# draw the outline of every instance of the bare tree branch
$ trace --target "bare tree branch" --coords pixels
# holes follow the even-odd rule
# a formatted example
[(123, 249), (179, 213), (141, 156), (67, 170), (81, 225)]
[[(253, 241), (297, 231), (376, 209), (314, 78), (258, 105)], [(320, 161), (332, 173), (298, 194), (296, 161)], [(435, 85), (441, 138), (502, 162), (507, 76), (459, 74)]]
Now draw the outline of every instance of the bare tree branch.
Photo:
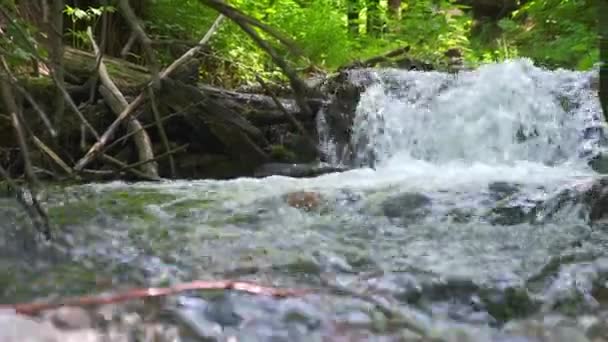
[(101, 305), (124, 302), (138, 299), (173, 295), (188, 291), (203, 290), (230, 290), (244, 292), (252, 294), (279, 297), (294, 297), (303, 296), (313, 292), (306, 289), (282, 289), (259, 285), (251, 282), (241, 281), (225, 280), (205, 281), (199, 280), (188, 283), (179, 284), (172, 287), (160, 288), (151, 288), (133, 289), (125, 292), (108, 295), (76, 297), (53, 302), (38, 302), (22, 304), (16, 304), (0, 305), (0, 310), (10, 309), (22, 314), (33, 315), (45, 310), (53, 309), (65, 306), (80, 306), (78, 307)]
[(119, 5), (124, 18), (126, 19), (131, 29), (137, 36), (142, 45), (147, 57), (149, 67), (152, 78), (152, 85), (154, 89), (160, 89), (160, 79), (159, 72), (160, 68), (155, 57), (154, 51), (152, 48), (150, 38), (146, 34), (139, 20), (130, 5), (128, 0), (119, 0)]
[[(98, 73), (101, 81), (100, 91), (106, 102), (117, 115), (121, 113), (128, 105), (128, 102), (118, 88), (111, 79), (107, 71), (103, 58), (100, 58)], [(146, 131), (142, 129), (142, 124), (135, 118), (131, 117), (127, 122), (127, 127), (129, 131), (140, 131), (134, 135), (134, 140), (137, 147), (138, 154), (141, 161), (153, 159), (154, 155), (151, 141)], [(158, 171), (156, 163), (149, 163), (141, 170), (146, 174), (152, 177), (158, 177)], [(102, 54), (94, 39), (91, 27), (87, 27), (87, 33), (94, 49), (96, 54)]]
[[(161, 115), (158, 108), (153, 88), (148, 88), (148, 92), (150, 100), (151, 106), (152, 111), (154, 116), (156, 125), (162, 142), (165, 149), (165, 151), (169, 151), (171, 148), (167, 134), (162, 123)], [(176, 171), (175, 162), (172, 154), (168, 155), (170, 167), (170, 174), (171, 178), (176, 178)]]
[[(128, 117), (137, 108), (144, 103), (145, 98), (145, 94), (143, 91), (139, 96), (124, 109), (113, 123), (108, 127), (104, 133), (82, 158), (78, 161), (75, 167), (75, 170), (80, 171), (91, 162), (92, 162), (107, 143), (110, 138), (122, 121)], [(208, 42), (219, 26), (224, 16), (219, 16), (207, 33), (199, 43), (199, 45), (189, 50), (183, 55), (175, 61), (161, 73), (160, 78), (162, 79), (167, 77), (180, 65), (192, 58), (200, 48)]]
[(121, 51), (120, 54), (122, 58), (126, 58), (130, 51), (133, 45), (137, 40), (137, 35), (135, 31), (132, 31), (127, 42)]
[(224, 15), (237, 23), (245, 23), (260, 28), (271, 36), (278, 40), (292, 52), (297, 55), (302, 55), (302, 53), (295, 43), (289, 39), (272, 27), (261, 22), (247, 15), (238, 9), (232, 6), (227, 4), (222, 0), (201, 0), (202, 3)]
[(120, 174), (123, 170), (131, 173), (137, 177), (143, 180), (155, 181), (159, 181), (161, 177), (154, 177), (137, 170), (136, 168), (131, 167), (127, 164), (111, 156), (106, 154), (102, 154), (101, 159), (105, 161), (118, 167), (118, 170), (112, 171), (112, 174)]

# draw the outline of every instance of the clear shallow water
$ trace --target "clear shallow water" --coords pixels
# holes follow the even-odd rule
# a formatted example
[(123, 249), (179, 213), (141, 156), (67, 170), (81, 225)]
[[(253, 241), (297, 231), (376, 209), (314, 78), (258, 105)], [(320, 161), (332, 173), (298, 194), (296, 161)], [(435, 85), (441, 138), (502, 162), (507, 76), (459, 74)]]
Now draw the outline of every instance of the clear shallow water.
[[(330, 275), (346, 287), (367, 289), (393, 301), (396, 308), (414, 312), (425, 325), (466, 323), (468, 328), (499, 327), (508, 321), (537, 314), (545, 306), (549, 312), (563, 312), (564, 304), (578, 315), (598, 309), (588, 297), (595, 280), (602, 278), (607, 234), (585, 222), (584, 207), (576, 203), (550, 212), (550, 203), (562, 190), (580, 187), (599, 176), (586, 165), (590, 155), (601, 148), (599, 103), (589, 85), (590, 74), (536, 69), (526, 60), (486, 66), (474, 72), (455, 75), (387, 70), (355, 72), (351, 81), (367, 84), (354, 120), (352, 144), (360, 169), (308, 179), (277, 177), (223, 181), (176, 181), (130, 184), (116, 182), (75, 187), (49, 194), (50, 215), (64, 226), (62, 230), (72, 248), (68, 259), (59, 256), (60, 263), (43, 254), (30, 260), (10, 258), (18, 234), (6, 232), (1, 244), (5, 247), (7, 270), (30, 270), (4, 276), (4, 298), (14, 299), (53, 289), (62, 293), (90, 291), (100, 275), (114, 278), (116, 283), (160, 284), (195, 279), (240, 278), (287, 286), (320, 287), (319, 277)], [(373, 321), (369, 305), (347, 296), (322, 295), (284, 301), (227, 294), (221, 301), (188, 303), (180, 313), (194, 315), (200, 324), (218, 324), (218, 315), (195, 316), (201, 310), (228, 306), (240, 317), (251, 317), (250, 325), (234, 325), (235, 330), (269, 341), (271, 335), (284, 340), (307, 340), (330, 332), (329, 321)], [(287, 205), (285, 196), (294, 191), (315, 191), (322, 197), (318, 208), (308, 212)], [(322, 147), (335, 151), (330, 134), (322, 137)], [(6, 205), (6, 224), (20, 220)], [(515, 289), (526, 294), (514, 299), (506, 289)], [(296, 311), (299, 316), (292, 323), (287, 318)], [(342, 163), (337, 154), (333, 162)]]

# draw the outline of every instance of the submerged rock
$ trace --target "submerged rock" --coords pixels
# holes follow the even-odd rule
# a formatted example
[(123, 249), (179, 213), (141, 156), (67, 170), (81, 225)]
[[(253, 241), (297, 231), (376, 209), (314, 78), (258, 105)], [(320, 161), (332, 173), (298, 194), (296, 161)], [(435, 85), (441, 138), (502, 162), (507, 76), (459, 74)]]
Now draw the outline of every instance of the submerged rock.
[(502, 200), (517, 193), (520, 190), (517, 184), (510, 183), (506, 182), (493, 182), (488, 185), (488, 189), (490, 193), (490, 197), (496, 200)]
[(590, 208), (589, 219), (591, 223), (597, 223), (601, 221), (605, 221), (608, 216), (608, 178), (602, 178), (593, 185), (586, 195), (590, 203)]
[(286, 201), (289, 206), (299, 209), (312, 210), (318, 208), (321, 202), (321, 195), (316, 192), (312, 192), (300, 191), (289, 193), (286, 197)]
[(259, 167), (254, 173), (255, 177), (267, 177), (275, 175), (280, 176), (284, 176), (298, 178), (316, 177), (324, 174), (347, 171), (345, 168), (320, 164), (302, 164), (280, 163), (267, 163)]
[(430, 198), (420, 193), (405, 193), (389, 198), (382, 203), (382, 210), (385, 216), (391, 218), (400, 218), (407, 222), (418, 220), (426, 216), (430, 212), (429, 208), (432, 202)]

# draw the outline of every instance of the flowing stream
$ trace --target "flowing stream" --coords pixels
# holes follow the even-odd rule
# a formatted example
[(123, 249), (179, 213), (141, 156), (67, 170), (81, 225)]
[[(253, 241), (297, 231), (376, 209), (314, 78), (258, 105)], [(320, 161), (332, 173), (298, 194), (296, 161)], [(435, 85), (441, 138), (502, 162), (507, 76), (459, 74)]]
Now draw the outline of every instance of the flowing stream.
[[(22, 300), (52, 292), (64, 295), (96, 291), (100, 278), (107, 277), (120, 285), (158, 285), (198, 279), (247, 279), (278, 286), (316, 288), (319, 293), (301, 298), (275, 299), (232, 293), (221, 295), (194, 294), (180, 297), (174, 313), (204, 332), (220, 325), (219, 337), (229, 332), (243, 341), (318, 341), (342, 334), (346, 340), (408, 340), (406, 329), (393, 329), (368, 301), (325, 291), (324, 278), (382, 300), (444, 338), (465, 333), (460, 341), (535, 341), (522, 321), (535, 319), (543, 326), (558, 326), (556, 320), (570, 320), (584, 332), (584, 317), (599, 317), (607, 305), (596, 295), (608, 277), (608, 233), (587, 221), (587, 208), (575, 198), (560, 200), (573, 189), (583, 188), (599, 175), (588, 166), (589, 160), (605, 147), (598, 96), (590, 86), (593, 73), (541, 70), (526, 60), (516, 60), (457, 74), (392, 70), (362, 70), (351, 73), (351, 81), (365, 84), (352, 129), (353, 163), (363, 167), (309, 179), (277, 177), (223, 181), (175, 181), (129, 184), (118, 182), (64, 188), (49, 192), (47, 203), (51, 217), (63, 225), (61, 233), (71, 247), (69, 258), (57, 252), (40, 251), (27, 257), (20, 254), (22, 217), (9, 199), (1, 199), (4, 230), (0, 240), (3, 255), (0, 270), (0, 296), (4, 302)], [(299, 191), (316, 192), (321, 200), (311, 211), (288, 206), (286, 194)], [(322, 149), (337, 151), (327, 127), (320, 127)], [(341, 155), (333, 154), (334, 164), (347, 163)]]

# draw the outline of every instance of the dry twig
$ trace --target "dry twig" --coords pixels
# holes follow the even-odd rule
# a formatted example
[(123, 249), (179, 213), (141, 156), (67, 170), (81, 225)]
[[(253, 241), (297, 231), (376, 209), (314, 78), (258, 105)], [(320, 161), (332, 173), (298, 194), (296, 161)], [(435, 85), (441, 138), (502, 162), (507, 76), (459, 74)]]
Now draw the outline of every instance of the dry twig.
[(147, 288), (135, 289), (120, 293), (110, 295), (88, 296), (70, 298), (54, 302), (41, 302), (18, 304), (0, 305), (0, 310), (13, 310), (21, 314), (35, 315), (45, 310), (53, 309), (65, 306), (79, 306), (77, 307), (102, 305), (125, 302), (140, 299), (165, 296), (178, 294), (183, 292), (199, 290), (233, 290), (258, 295), (263, 295), (277, 297), (291, 297), (302, 296), (311, 293), (311, 290), (301, 289), (282, 289), (264, 286), (249, 282), (228, 280), (210, 281), (202, 281), (200, 280), (187, 283), (179, 284), (172, 287), (158, 288)]

